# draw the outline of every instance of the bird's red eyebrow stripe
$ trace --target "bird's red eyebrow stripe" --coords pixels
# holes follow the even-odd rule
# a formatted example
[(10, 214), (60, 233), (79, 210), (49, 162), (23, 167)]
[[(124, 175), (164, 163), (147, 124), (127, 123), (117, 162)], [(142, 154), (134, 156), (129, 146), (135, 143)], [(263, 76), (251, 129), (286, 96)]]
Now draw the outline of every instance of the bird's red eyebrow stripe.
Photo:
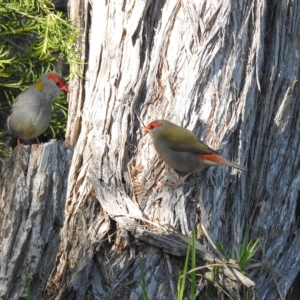
[(161, 127), (162, 125), (161, 123), (154, 121), (152, 122), (146, 126), (143, 130), (143, 132), (148, 133), (154, 128), (151, 127)]
[(162, 123), (155, 121), (151, 122), (148, 126), (150, 126), (161, 127), (162, 125)]
[(216, 163), (221, 164), (225, 162), (225, 159), (214, 154), (203, 154), (198, 156), (201, 158), (199, 159), (211, 161)]
[(69, 91), (69, 90), (64, 80), (63, 80), (59, 77), (53, 74), (48, 74), (48, 76), (47, 77), (57, 83), (58, 83), (60, 89), (63, 91), (68, 93)]
[(47, 78), (48, 76), (49, 79), (53, 79), (52, 80), (61, 82), (61, 79), (59, 78), (53, 74), (48, 74)]

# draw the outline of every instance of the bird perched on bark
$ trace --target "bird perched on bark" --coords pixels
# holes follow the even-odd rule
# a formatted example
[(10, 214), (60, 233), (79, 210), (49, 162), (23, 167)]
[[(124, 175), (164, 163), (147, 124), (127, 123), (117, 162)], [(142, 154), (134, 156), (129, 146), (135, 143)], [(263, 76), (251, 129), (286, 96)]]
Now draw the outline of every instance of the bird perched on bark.
[(11, 132), (18, 140), (18, 147), (20, 143), (19, 139), (28, 139), (37, 138), (41, 134), (46, 131), (50, 123), (52, 103), (62, 92), (69, 92), (65, 79), (60, 75), (54, 72), (50, 72), (43, 75), (37, 82), (21, 93), (17, 97), (14, 101), (11, 114), (8, 118), (7, 123), (8, 128)]
[(188, 176), (209, 166), (226, 165), (243, 171), (248, 169), (240, 165), (222, 158), (219, 154), (201, 141), (195, 134), (188, 130), (165, 120), (157, 120), (148, 124), (143, 131), (150, 134), (155, 148), (159, 155), (165, 162), (168, 165), (179, 172), (188, 173), (184, 178), (177, 183), (169, 186), (176, 187), (182, 184)]

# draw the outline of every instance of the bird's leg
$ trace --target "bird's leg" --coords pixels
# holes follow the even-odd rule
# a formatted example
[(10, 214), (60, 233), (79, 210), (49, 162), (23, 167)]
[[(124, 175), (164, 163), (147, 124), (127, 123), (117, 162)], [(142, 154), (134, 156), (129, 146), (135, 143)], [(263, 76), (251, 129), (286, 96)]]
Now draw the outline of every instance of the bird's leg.
[(174, 188), (178, 187), (185, 184), (184, 181), (193, 173), (189, 173), (183, 177), (179, 182), (171, 184), (167, 183), (164, 183), (168, 186)]
[(20, 154), (22, 154), (22, 143), (21, 145), (20, 140), (21, 139), (17, 138), (17, 145), (19, 153)]
[(35, 137), (37, 141), (38, 145), (40, 145), (41, 144), (38, 138), (39, 137)]

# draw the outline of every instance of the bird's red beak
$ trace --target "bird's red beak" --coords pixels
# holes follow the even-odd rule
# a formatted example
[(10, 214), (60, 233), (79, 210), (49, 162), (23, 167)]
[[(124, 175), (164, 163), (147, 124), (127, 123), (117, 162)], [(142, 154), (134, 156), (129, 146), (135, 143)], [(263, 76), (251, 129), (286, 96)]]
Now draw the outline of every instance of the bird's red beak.
[(144, 126), (143, 132), (145, 133), (149, 133), (150, 131), (150, 129), (147, 125), (145, 128)]
[(67, 93), (69, 92), (69, 90), (67, 86), (68, 85), (64, 85), (60, 87), (61, 90)]

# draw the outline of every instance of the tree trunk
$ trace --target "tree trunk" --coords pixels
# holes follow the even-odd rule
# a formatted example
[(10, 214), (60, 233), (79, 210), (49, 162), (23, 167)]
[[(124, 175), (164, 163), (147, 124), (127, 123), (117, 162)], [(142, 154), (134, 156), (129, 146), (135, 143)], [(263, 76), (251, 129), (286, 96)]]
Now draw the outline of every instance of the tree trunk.
[(1, 299), (16, 299), (25, 298), (27, 293), (25, 286), (25, 276), (30, 280), (30, 290), (35, 299), (39, 299), (53, 267), (60, 244), (60, 230), (64, 222), (64, 211), (68, 182), (68, 174), (73, 152), (71, 147), (67, 148), (60, 142), (53, 141), (42, 146), (23, 146), (21, 154), (16, 147), (11, 158), (3, 165), (0, 177), (1, 195), (0, 208), (1, 212), (0, 235), (1, 254), (0, 259), (0, 291)]
[[(288, 2), (254, 1), (155, 1), (88, 1), (70, 0), (70, 15), (82, 29), (83, 35), (78, 46), (82, 54), (84, 80), (72, 80), (71, 89), (67, 144), (74, 146), (74, 152), (58, 143), (47, 144), (32, 152), (29, 158), (36, 174), (26, 164), (16, 169), (21, 159), (16, 153), (2, 169), (2, 211), (1, 245), (5, 264), (1, 265), (1, 294), (6, 300), (24, 295), (25, 271), (35, 299), (71, 299), (140, 299), (142, 294), (141, 277), (144, 273), (149, 299), (176, 299), (178, 274), (182, 269), (190, 232), (196, 227), (201, 243), (197, 244), (198, 265), (207, 266), (198, 272), (212, 280), (213, 264), (217, 264), (219, 272), (215, 279), (216, 291), (211, 294), (211, 299), (221, 299), (225, 294), (242, 300), (244, 288), (249, 289), (253, 297), (263, 299), (284, 299), (300, 268), (300, 240), (297, 205), (300, 186), (300, 147), (299, 88), (300, 0)], [(182, 175), (165, 166), (156, 153), (149, 137), (142, 134), (143, 126), (156, 119), (166, 119), (191, 130), (213, 149), (217, 149), (223, 157), (246, 166), (249, 171), (241, 172), (224, 166), (214, 167), (190, 177), (186, 185), (173, 189), (165, 185), (166, 181), (176, 182)], [(256, 263), (246, 277), (237, 270), (234, 263), (230, 265), (215, 251), (208, 237), (215, 243), (221, 242), (229, 254), (240, 248), (247, 228), (252, 239), (259, 239), (259, 249), (255, 256)], [(201, 300), (209, 283), (202, 277), (196, 289)], [(65, 217), (59, 240), (57, 229)], [(64, 204), (66, 194), (65, 211), (56, 209)], [(45, 149), (60, 149), (56, 154)], [(66, 173), (70, 164), (68, 187)], [(12, 290), (13, 283), (17, 284), (18, 289)], [(53, 185), (55, 177), (60, 186)]]

